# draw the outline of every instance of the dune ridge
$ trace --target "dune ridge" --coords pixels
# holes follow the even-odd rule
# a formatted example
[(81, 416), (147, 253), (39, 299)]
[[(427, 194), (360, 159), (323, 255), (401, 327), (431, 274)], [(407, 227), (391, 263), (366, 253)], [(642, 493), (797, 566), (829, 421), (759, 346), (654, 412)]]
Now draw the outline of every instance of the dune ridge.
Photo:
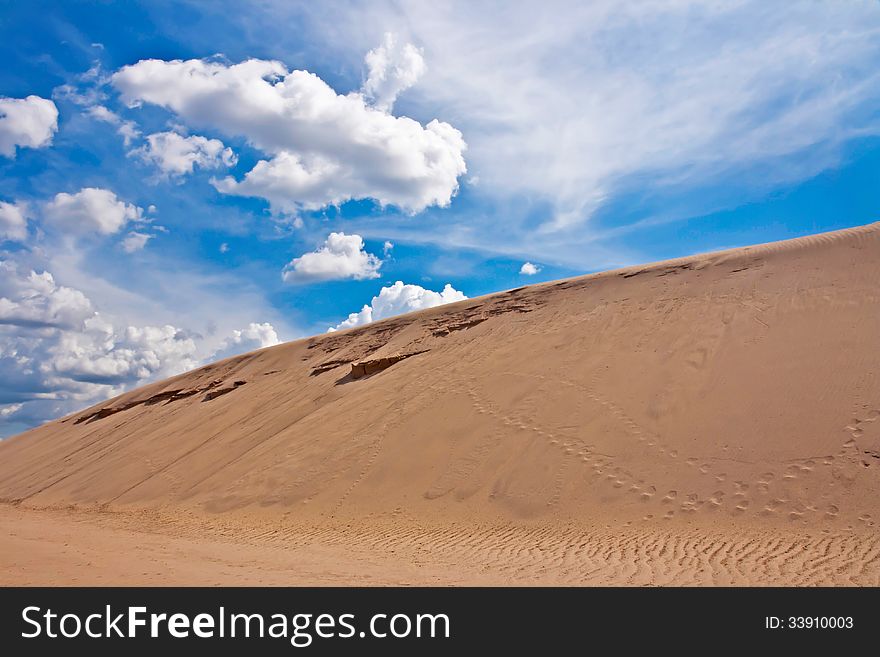
[[(117, 397), (0, 443), (0, 516), (15, 581), (34, 581), (22, 545), (86, 531), (112, 545), (140, 545), (146, 563), (151, 556), (137, 532), (164, 537), (166, 547), (190, 540), (210, 552), (225, 569), (208, 570), (198, 582), (321, 583), (880, 584), (880, 474), (880, 223), (815, 236), (694, 256), (509, 290), (233, 357)], [(74, 560), (54, 553), (61, 579), (75, 576)], [(309, 553), (314, 572), (286, 566), (288, 557)], [(130, 579), (108, 577), (113, 583), (168, 581), (159, 574)], [(340, 553), (365, 570), (339, 565)], [(186, 573), (186, 550), (181, 549), (179, 573)]]

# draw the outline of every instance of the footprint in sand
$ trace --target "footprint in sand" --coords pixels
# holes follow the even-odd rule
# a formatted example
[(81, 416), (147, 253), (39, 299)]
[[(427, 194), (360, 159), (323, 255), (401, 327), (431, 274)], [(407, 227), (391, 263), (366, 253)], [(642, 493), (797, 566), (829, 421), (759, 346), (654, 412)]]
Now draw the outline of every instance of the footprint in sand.
[(694, 513), (703, 506), (704, 502), (700, 500), (699, 495), (695, 493), (689, 493), (680, 506), (681, 510), (688, 513)]
[(770, 485), (775, 478), (775, 474), (771, 472), (765, 473), (757, 480), (755, 486), (758, 491), (762, 493), (768, 493)]
[(709, 500), (710, 509), (716, 509), (722, 506), (723, 503), (724, 493), (723, 491), (715, 491)]

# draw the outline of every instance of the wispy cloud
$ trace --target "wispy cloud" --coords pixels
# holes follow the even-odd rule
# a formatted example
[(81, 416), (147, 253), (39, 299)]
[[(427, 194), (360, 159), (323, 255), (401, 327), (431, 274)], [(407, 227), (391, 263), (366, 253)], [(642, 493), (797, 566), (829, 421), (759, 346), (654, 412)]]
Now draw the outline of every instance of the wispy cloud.
[[(349, 62), (389, 29), (419, 46), (428, 65), (419, 84), (407, 94), (407, 110), (419, 114), (441, 113), (454, 119), (469, 145), (469, 171), (481, 181), (473, 194), (494, 199), (520, 198), (549, 205), (540, 227), (544, 232), (577, 230), (601, 207), (637, 184), (640, 189), (699, 185), (727, 174), (729, 184), (766, 191), (765, 180), (750, 180), (742, 173), (754, 164), (796, 159), (798, 175), (809, 176), (834, 163), (833, 149), (852, 137), (880, 133), (875, 108), (880, 96), (880, 75), (875, 64), (880, 56), (880, 10), (876, 2), (831, 3), (705, 2), (682, 0), (627, 3), (599, 1), (508, 4), (502, 13), (492, 4), (460, 2), (438, 4), (358, 2), (306, 12), (313, 30), (338, 49), (348, 49)], [(261, 10), (277, 18), (288, 11), (280, 1), (260, 4)]]

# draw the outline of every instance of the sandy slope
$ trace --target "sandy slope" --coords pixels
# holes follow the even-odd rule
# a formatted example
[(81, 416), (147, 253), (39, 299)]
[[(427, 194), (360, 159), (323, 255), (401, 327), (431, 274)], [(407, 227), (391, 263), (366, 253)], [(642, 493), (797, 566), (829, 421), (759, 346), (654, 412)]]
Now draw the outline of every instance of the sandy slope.
[[(522, 288), (243, 355), (135, 391), (0, 444), (0, 522), (4, 530), (1, 580), (36, 582), (37, 563), (23, 555), (30, 540), (81, 546), (90, 561), (128, 545), (142, 559), (190, 540), (216, 557), (217, 568), (197, 582), (265, 583), (330, 582), (561, 583), (880, 583), (880, 358), (880, 223), (866, 227)], [(82, 570), (58, 548), (52, 582), (72, 581)], [(171, 574), (108, 579), (117, 582), (179, 581)], [(309, 552), (312, 566), (283, 567), (296, 551)], [(175, 558), (185, 561), (194, 550), (180, 548)]]

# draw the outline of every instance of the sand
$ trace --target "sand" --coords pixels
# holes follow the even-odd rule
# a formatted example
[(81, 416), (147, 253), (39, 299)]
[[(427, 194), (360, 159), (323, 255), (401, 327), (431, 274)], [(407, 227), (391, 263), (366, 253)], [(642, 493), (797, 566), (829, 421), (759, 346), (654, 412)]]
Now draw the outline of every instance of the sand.
[(376, 584), (879, 585), (880, 571), (880, 223), (864, 227), (520, 288), (246, 354), (147, 386), (0, 443), (0, 584)]

